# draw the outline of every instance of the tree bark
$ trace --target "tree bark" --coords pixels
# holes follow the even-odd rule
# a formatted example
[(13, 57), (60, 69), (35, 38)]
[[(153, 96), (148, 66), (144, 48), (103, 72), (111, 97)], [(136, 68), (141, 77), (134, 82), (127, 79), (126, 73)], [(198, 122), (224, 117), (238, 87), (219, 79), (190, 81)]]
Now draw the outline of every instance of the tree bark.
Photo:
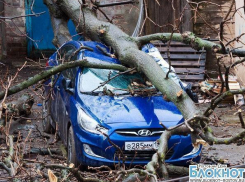
[(50, 14), (51, 21), (54, 34), (54, 38), (52, 42), (56, 47), (59, 47), (66, 42), (72, 39), (69, 32), (67, 25), (69, 19), (60, 9), (52, 0), (44, 0), (44, 4), (48, 7)]

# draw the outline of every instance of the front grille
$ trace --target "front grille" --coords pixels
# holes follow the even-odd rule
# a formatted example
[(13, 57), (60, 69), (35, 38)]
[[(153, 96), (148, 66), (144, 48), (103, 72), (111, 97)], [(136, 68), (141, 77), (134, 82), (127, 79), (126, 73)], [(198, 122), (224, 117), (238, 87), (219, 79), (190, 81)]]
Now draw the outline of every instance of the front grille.
[[(150, 151), (123, 151), (123, 153), (125, 156), (126, 157), (126, 161), (150, 161), (154, 153), (156, 153), (156, 151), (148, 150)], [(166, 158), (166, 160), (170, 158), (173, 155), (174, 151), (175, 150), (171, 149), (167, 152), (165, 160)]]
[[(116, 133), (123, 136), (141, 136), (139, 133), (140, 130), (143, 130), (141, 129), (134, 129), (132, 130), (116, 130)], [(159, 136), (165, 131), (162, 129), (146, 129), (144, 130), (148, 130), (150, 131), (150, 135), (147, 136)]]

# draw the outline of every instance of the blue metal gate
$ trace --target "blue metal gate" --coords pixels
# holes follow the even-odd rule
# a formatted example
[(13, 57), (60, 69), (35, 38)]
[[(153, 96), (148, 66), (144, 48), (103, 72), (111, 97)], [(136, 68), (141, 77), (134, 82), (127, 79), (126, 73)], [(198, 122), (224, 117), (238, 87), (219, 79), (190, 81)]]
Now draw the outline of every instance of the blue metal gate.
[[(33, 11), (36, 13), (44, 12), (45, 10), (45, 13), (40, 16), (37, 17), (33, 16), (27, 16), (26, 19), (26, 31), (28, 35), (31, 39), (27, 38), (27, 50), (29, 56), (32, 53), (37, 50), (40, 51), (55, 51), (55, 48), (53, 44), (52, 45), (52, 40), (54, 36), (53, 32), (50, 18), (48, 8), (43, 4), (43, 0), (34, 0)], [(31, 9), (32, 4), (33, 0), (25, 0), (26, 14), (32, 14)], [(69, 21), (68, 25), (71, 35), (76, 35), (75, 27), (71, 21)], [(76, 39), (77, 37), (73, 38)]]

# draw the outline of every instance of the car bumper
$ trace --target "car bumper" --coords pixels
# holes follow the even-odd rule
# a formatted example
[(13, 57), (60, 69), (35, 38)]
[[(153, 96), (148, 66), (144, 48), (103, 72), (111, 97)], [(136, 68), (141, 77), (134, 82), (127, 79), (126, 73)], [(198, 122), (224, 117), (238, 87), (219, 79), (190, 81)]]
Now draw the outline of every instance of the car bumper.
[[(116, 160), (115, 161), (103, 158), (94, 157), (83, 152), (83, 156), (81, 156), (79, 157), (79, 161), (83, 164), (87, 166), (94, 166), (92, 167), (105, 165), (108, 166), (114, 166), (118, 164), (120, 162)], [(183, 157), (176, 159), (171, 159), (164, 161), (167, 163), (178, 166), (188, 166), (192, 160), (194, 162), (199, 162), (201, 157), (200, 158), (200, 153), (198, 154), (192, 155), (187, 157)], [(138, 165), (145, 165), (150, 161), (132, 161), (134, 162), (129, 161), (125, 161), (125, 165), (129, 166), (131, 165), (132, 167)], [(121, 163), (123, 162), (121, 161), (120, 161)]]
[[(82, 164), (88, 166), (102, 166), (100, 165), (115, 166), (119, 162), (115, 154), (115, 150), (104, 136), (96, 135), (92, 137), (86, 137), (86, 135), (81, 136), (81, 135), (77, 133), (75, 134), (76, 152), (78, 161)], [(166, 160), (167, 163), (180, 166), (185, 166), (189, 165), (191, 161), (196, 162), (200, 162), (201, 146), (198, 151), (193, 154), (185, 156), (187, 154), (192, 151), (186, 147), (187, 142), (190, 148), (191, 146), (191, 140), (189, 136), (185, 137), (181, 136), (171, 137), (170, 141), (169, 146), (174, 147), (174, 152), (170, 158)], [(113, 143), (117, 144), (120, 148), (124, 148), (123, 145), (125, 141), (139, 140), (139, 138), (132, 139), (132, 137), (120, 137), (116, 135), (113, 135), (109, 137)], [(143, 160), (126, 160), (124, 164), (133, 166), (138, 165), (146, 165), (151, 159), (147, 160), (141, 159)], [(84, 148), (84, 144), (90, 146), (92, 151), (94, 155), (89, 154), (85, 152)], [(152, 141), (156, 141), (158, 137), (154, 138), (153, 136)], [(175, 145), (171, 144), (171, 140), (174, 143), (178, 143)], [(185, 153), (183, 155), (181, 151)], [(180, 141), (182, 142), (175, 142)]]

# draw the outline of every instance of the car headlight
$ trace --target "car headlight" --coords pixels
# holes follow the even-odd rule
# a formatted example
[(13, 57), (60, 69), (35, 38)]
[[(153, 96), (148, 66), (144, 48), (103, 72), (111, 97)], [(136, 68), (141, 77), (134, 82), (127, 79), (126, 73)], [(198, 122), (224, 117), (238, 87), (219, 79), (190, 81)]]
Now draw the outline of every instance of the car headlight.
[(99, 123), (89, 116), (81, 109), (79, 108), (78, 110), (77, 119), (79, 126), (83, 128), (85, 130), (92, 133), (98, 134), (102, 134), (102, 132), (107, 134), (108, 131), (109, 130), (99, 125)]
[(184, 157), (189, 156), (195, 154), (199, 151), (202, 146), (203, 145), (198, 144), (197, 146), (193, 147), (193, 150), (189, 153), (182, 156)]

